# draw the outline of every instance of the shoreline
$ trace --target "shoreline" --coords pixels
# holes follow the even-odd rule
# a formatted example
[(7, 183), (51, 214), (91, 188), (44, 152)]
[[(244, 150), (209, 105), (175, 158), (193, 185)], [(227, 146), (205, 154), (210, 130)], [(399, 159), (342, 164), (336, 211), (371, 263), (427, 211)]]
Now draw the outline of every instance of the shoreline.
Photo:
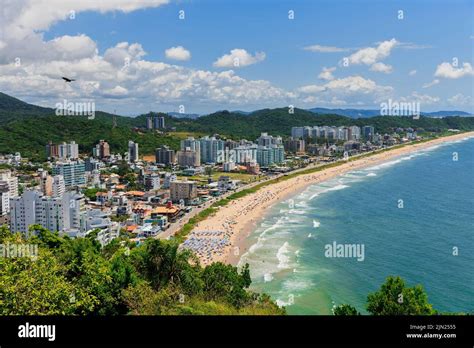
[(225, 206), (221, 206), (215, 214), (198, 223), (190, 234), (201, 231), (219, 231), (219, 236), (225, 238), (229, 241), (219, 253), (210, 253), (198, 255), (201, 264), (206, 265), (215, 262), (221, 262), (233, 265), (237, 265), (241, 257), (250, 247), (247, 239), (273, 205), (304, 190), (308, 185), (317, 184), (329, 180), (353, 170), (364, 168), (379, 164), (400, 156), (432, 147), (436, 145), (461, 139), (474, 137), (474, 132), (467, 132), (443, 137), (420, 143), (416, 143), (375, 154), (310, 173), (302, 174), (261, 188), (256, 192), (234, 200)]

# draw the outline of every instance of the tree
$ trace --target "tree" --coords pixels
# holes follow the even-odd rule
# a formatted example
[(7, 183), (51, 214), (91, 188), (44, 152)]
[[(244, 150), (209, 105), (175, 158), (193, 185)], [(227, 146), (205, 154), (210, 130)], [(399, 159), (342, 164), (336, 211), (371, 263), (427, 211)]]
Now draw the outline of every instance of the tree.
[[(138, 268), (154, 289), (159, 289), (169, 284), (181, 284), (186, 291), (194, 293), (199, 292), (201, 283), (197, 277), (197, 271), (198, 265), (197, 260), (193, 254), (187, 250), (179, 251), (177, 242), (163, 241), (154, 239), (147, 241), (144, 248), (136, 250), (136, 259)], [(194, 263), (194, 267), (190, 262)]]
[(205, 169), (205, 173), (209, 178), (211, 177), (213, 173), (213, 169), (212, 166), (206, 166)]
[(350, 305), (346, 304), (342, 304), (334, 308), (334, 315), (339, 316), (358, 315), (361, 313), (357, 312), (356, 308)]
[(0, 242), (4, 242), (2, 241), (12, 236), (12, 234), (8, 228), (8, 226), (6, 225), (1, 225), (0, 228)]
[(30, 238), (30, 243), (37, 243), (42, 246), (52, 249), (57, 249), (63, 242), (63, 238), (60, 237), (58, 232), (52, 232), (42, 226), (38, 224), (29, 226), (28, 231)]
[(429, 304), (427, 295), (421, 285), (417, 285), (411, 288), (405, 286), (404, 280), (400, 277), (389, 276), (381, 287), (380, 290), (368, 295), (367, 304), (367, 310), (374, 315), (426, 315), (435, 314), (431, 304)]
[(30, 228), (32, 234), (27, 240), (20, 233), (13, 234), (4, 227), (0, 227), (1, 243), (5, 245), (38, 245), (38, 253), (34, 252), (33, 258), (24, 253), (9, 254), (5, 257), (0, 257), (0, 315), (111, 315), (138, 314), (163, 315), (208, 314), (285, 314), (268, 296), (260, 295), (246, 290), (251, 282), (248, 264), (239, 273), (236, 267), (220, 264), (214, 264), (203, 269), (195, 255), (190, 250), (180, 250), (177, 242), (151, 239), (139, 246), (127, 240), (115, 240), (103, 249), (93, 237), (71, 239), (37, 225)]
[(28, 257), (6, 258), (0, 258), (0, 315), (71, 315), (77, 313), (78, 307), (92, 308), (96, 300), (76, 287), (65, 278), (65, 266), (60, 263), (50, 250), (40, 248), (38, 257), (34, 260)]
[(92, 201), (96, 201), (96, 194), (99, 192), (108, 192), (104, 189), (94, 188), (87, 188), (83, 193), (88, 199)]
[(207, 266), (202, 273), (202, 278), (204, 282), (204, 287), (203, 292), (206, 299), (211, 300), (225, 300), (238, 308), (246, 304), (250, 300), (250, 296), (245, 290), (250, 284), (248, 269), (248, 265), (246, 265), (240, 275), (236, 267), (218, 262)]

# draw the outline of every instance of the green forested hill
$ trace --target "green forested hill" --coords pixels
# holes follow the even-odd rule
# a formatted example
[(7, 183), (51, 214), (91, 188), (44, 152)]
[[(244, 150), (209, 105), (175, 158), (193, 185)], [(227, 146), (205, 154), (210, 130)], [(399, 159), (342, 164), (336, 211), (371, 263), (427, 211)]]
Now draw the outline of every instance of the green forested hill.
[(27, 103), (15, 98), (1, 92), (0, 93), (0, 125), (7, 123), (11, 121), (16, 120), (32, 117), (40, 117), (54, 113), (54, 110), (50, 108), (45, 108)]
[(383, 133), (390, 132), (395, 128), (400, 127), (404, 128), (411, 127), (417, 129), (422, 128), (429, 131), (440, 131), (452, 128), (463, 130), (474, 130), (474, 117), (453, 117), (439, 118), (421, 117), (417, 121), (411, 117), (382, 116), (354, 119), (338, 115), (322, 115), (299, 109), (295, 109), (293, 114), (288, 113), (288, 108), (280, 108), (276, 109), (267, 109), (256, 111), (247, 116), (224, 111), (201, 117), (196, 120), (173, 120), (173, 124), (178, 130), (185, 131), (205, 132), (211, 134), (216, 133), (229, 136), (233, 138), (245, 138), (252, 140), (258, 137), (261, 132), (267, 132), (273, 135), (290, 136), (292, 126), (347, 126), (356, 125), (361, 127), (367, 125), (374, 126), (377, 132)]
[(80, 152), (91, 152), (94, 145), (101, 139), (108, 141), (112, 152), (126, 152), (128, 141), (132, 140), (139, 143), (141, 154), (153, 154), (156, 147), (166, 144), (176, 149), (179, 145), (179, 139), (172, 136), (165, 136), (147, 132), (135, 132), (132, 127), (127, 125), (121, 125), (117, 119), (118, 126), (113, 129), (111, 119), (102, 119), (97, 117), (93, 120), (89, 120), (85, 117), (69, 116), (45, 116), (34, 118), (27, 118), (11, 122), (0, 127), (0, 153), (10, 153), (18, 151), (25, 157), (31, 157), (37, 160), (45, 160), (45, 146), (50, 139), (55, 143), (73, 140), (79, 144)]
[(428, 131), (441, 131), (451, 128), (463, 130), (474, 130), (474, 117), (452, 117), (438, 118), (422, 117), (418, 120), (408, 117), (381, 116), (355, 119), (338, 115), (323, 115), (300, 109), (294, 109), (294, 113), (289, 113), (288, 108), (266, 109), (256, 111), (248, 115), (232, 112), (222, 111), (194, 119), (173, 117), (160, 113), (149, 113), (134, 117), (115, 116), (117, 127), (112, 129), (114, 115), (100, 111), (95, 113), (95, 119), (89, 120), (84, 116), (56, 116), (53, 108), (44, 108), (26, 103), (0, 92), (0, 153), (21, 152), (23, 156), (40, 160), (44, 158), (44, 149), (48, 141), (58, 142), (74, 140), (79, 144), (81, 152), (91, 152), (93, 146), (101, 139), (108, 141), (113, 152), (126, 152), (128, 139), (139, 143), (141, 154), (153, 154), (156, 147), (166, 144), (177, 150), (180, 138), (172, 132), (162, 135), (144, 130), (147, 115), (164, 115), (167, 128), (174, 127), (177, 132), (193, 132), (212, 135), (216, 133), (232, 138), (254, 140), (264, 131), (274, 135), (289, 136), (293, 126), (327, 126), (373, 125), (378, 133), (390, 132), (397, 127), (411, 127), (417, 129), (422, 128)]

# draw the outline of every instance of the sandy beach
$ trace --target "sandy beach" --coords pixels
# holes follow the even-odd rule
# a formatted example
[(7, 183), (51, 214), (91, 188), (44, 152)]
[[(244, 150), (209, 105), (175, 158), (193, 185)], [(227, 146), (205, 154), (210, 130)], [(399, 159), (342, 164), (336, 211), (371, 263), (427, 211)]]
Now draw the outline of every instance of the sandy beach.
[(337, 166), (312, 173), (304, 174), (266, 186), (254, 193), (232, 201), (227, 205), (219, 208), (217, 213), (196, 225), (184, 244), (196, 252), (202, 264), (205, 265), (219, 261), (236, 265), (242, 255), (247, 250), (246, 239), (264, 215), (268, 208), (287, 197), (298, 193), (309, 185), (328, 180), (350, 171), (379, 164), (397, 157), (424, 149), (443, 143), (474, 136), (474, 132), (469, 132), (436, 139), (427, 142), (410, 145), (400, 148), (394, 149), (363, 158), (343, 163)]

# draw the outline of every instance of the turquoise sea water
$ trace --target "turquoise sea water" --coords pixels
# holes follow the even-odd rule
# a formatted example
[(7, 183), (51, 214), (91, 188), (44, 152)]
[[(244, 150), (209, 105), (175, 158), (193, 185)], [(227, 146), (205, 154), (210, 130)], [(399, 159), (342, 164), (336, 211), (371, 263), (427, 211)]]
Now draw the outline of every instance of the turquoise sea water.
[[(251, 268), (254, 289), (268, 293), (292, 314), (330, 314), (333, 304), (350, 303), (364, 313), (367, 294), (378, 289), (388, 275), (401, 275), (409, 285), (422, 284), (427, 292), (430, 301), (438, 311), (474, 311), (474, 138), (454, 142), (446, 143), (430, 149), (403, 156), (373, 167), (354, 171), (320, 184), (310, 186), (302, 192), (272, 207), (249, 239), (250, 250), (242, 256), (241, 263), (248, 262)], [(330, 258), (325, 256), (325, 246), (334, 242), (341, 244), (359, 244), (364, 246), (364, 261), (359, 261), (355, 258)], [(455, 151), (458, 157), (458, 161), (453, 161)], [(455, 248), (459, 251), (457, 256), (453, 255)]]

